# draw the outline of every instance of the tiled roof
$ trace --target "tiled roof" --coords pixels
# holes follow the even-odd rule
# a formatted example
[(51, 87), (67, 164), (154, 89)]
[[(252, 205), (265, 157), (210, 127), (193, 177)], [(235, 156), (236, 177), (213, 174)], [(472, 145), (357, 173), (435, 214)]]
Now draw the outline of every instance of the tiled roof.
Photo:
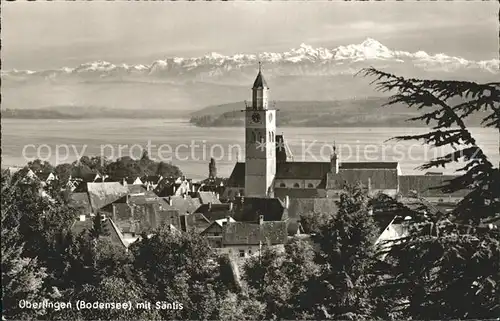
[(330, 172), (331, 166), (330, 162), (286, 162), (284, 163), (277, 163), (276, 168), (276, 179), (322, 179), (326, 173)]
[(146, 183), (157, 184), (163, 179), (163, 177), (159, 175), (147, 175), (140, 178), (143, 183), (146, 184)]
[[(217, 226), (221, 228), (224, 226), (224, 223), (229, 222), (237, 222), (231, 217), (227, 218), (224, 218), (213, 221), (209, 226), (199, 233), (202, 234), (206, 234), (207, 230), (211, 229), (213, 226)], [(221, 230), (223, 229), (219, 229), (217, 230)]]
[(450, 194), (444, 193), (439, 189), (433, 189), (433, 187), (438, 187), (449, 184), (446, 182), (458, 176), (451, 175), (404, 175), (399, 177), (399, 184), (400, 192), (404, 197), (413, 193), (410, 191), (416, 191), (420, 197), (448, 197), (446, 196), (462, 197), (466, 196), (470, 192), (467, 190), (463, 190), (455, 192)]
[(327, 173), (326, 189), (342, 189), (345, 183), (353, 184), (360, 183), (365, 186), (367, 186), (369, 181), (372, 189), (380, 189), (384, 190), (391, 189), (398, 189), (398, 173), (396, 169), (350, 169), (348, 170), (339, 170), (339, 174), (331, 173)]
[(202, 204), (206, 204), (210, 203), (215, 204), (219, 204), (221, 203), (217, 196), (214, 192), (207, 192), (199, 191), (198, 194), (198, 196)]
[(177, 209), (181, 215), (194, 213), (201, 205), (200, 201), (196, 198), (192, 198), (191, 196), (186, 196), (184, 199), (184, 196), (172, 196), (169, 198), (172, 202), (172, 204), (173, 208)]
[(130, 194), (133, 194), (142, 193), (146, 192), (146, 188), (143, 185), (133, 184), (132, 185), (128, 185), (126, 186)]
[(117, 182), (103, 182), (99, 183), (87, 183), (87, 189), (89, 194), (90, 200), (91, 205), (94, 211), (100, 209), (105, 206), (111, 203), (128, 194), (128, 189), (119, 183)]
[(264, 217), (264, 221), (278, 221), (286, 219), (288, 215), (283, 203), (280, 199), (276, 198), (243, 197), (243, 207), (239, 204), (240, 200), (236, 200), (236, 203), (234, 207), (235, 211), (234, 218), (239, 221), (254, 222), (258, 222), (261, 214)]
[(234, 212), (230, 210), (230, 204), (226, 203), (222, 204), (214, 204), (210, 206), (209, 204), (203, 204), (194, 212), (197, 213), (202, 213), (205, 217), (211, 221), (222, 219), (228, 216), (232, 216)]
[(228, 180), (227, 185), (227, 186), (234, 187), (244, 187), (245, 183), (245, 163), (243, 162), (237, 162)]
[(288, 235), (287, 228), (287, 222), (281, 221), (276, 222), (274, 221), (264, 221), (261, 225), (257, 223), (241, 222), (230, 222), (225, 225), (223, 229), (223, 235), (222, 239), (223, 245), (259, 245), (261, 241), (263, 245), (269, 245), (282, 244), (286, 243)]
[(114, 216), (113, 219), (117, 222), (119, 222), (123, 220), (128, 220), (132, 218), (132, 212), (131, 207), (129, 204), (125, 203), (113, 203)]
[[(123, 235), (118, 228), (110, 218), (106, 218), (103, 225), (104, 229), (109, 232), (109, 236), (103, 236), (110, 239), (114, 243), (122, 246), (126, 248), (127, 246), (123, 239)], [(93, 218), (88, 218), (84, 221), (77, 220), (72, 224), (71, 230), (74, 235), (78, 235), (85, 231), (90, 231), (93, 226)]]
[(81, 193), (71, 193), (69, 197), (69, 206), (78, 210), (82, 212), (83, 213), (91, 213), (91, 209), (90, 200), (88, 195), (85, 191)]
[(157, 196), (154, 192), (150, 191), (146, 191), (146, 192), (138, 194), (133, 194), (128, 197), (128, 200), (129, 204), (134, 205), (156, 204), (160, 207), (164, 209), (169, 209), (173, 207), (169, 205), (169, 204), (164, 198)]
[[(225, 185), (225, 184), (227, 180), (226, 178), (218, 177), (211, 177), (203, 180), (198, 184), (201, 184), (217, 186)], [(196, 184), (195, 182), (194, 184)]]
[(398, 167), (398, 162), (341, 162), (339, 165), (339, 170), (342, 169), (397, 169)]
[(210, 220), (205, 217), (202, 213), (194, 213), (192, 214), (186, 215), (182, 215), (181, 220), (184, 219), (186, 223), (187, 227), (187, 231), (195, 230), (193, 231), (196, 233), (200, 233), (210, 226), (211, 224)]

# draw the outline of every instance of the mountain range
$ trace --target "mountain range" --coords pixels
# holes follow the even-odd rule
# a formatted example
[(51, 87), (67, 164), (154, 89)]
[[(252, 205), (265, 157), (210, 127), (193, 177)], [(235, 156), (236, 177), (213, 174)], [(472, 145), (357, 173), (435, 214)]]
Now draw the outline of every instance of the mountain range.
[(2, 71), (3, 106), (12, 109), (63, 106), (96, 106), (121, 109), (158, 109), (167, 112), (174, 110), (190, 112), (206, 106), (250, 99), (250, 87), (256, 75), (258, 62), (262, 61), (264, 74), (271, 89), (272, 99), (322, 101), (378, 96), (370, 84), (371, 79), (353, 76), (362, 68), (371, 66), (389, 72), (408, 77), (442, 79), (464, 79), (482, 82), (497, 80), (499, 73), (499, 59), (474, 61), (441, 53), (409, 52), (390, 49), (374, 39), (369, 38), (359, 44), (351, 44), (330, 49), (302, 44), (298, 47), (281, 53), (264, 52), (255, 54), (237, 54), (228, 56), (217, 53), (211, 53), (201, 57), (172, 57), (145, 64), (131, 65), (97, 61), (82, 64), (78, 66), (47, 70), (12, 70)]

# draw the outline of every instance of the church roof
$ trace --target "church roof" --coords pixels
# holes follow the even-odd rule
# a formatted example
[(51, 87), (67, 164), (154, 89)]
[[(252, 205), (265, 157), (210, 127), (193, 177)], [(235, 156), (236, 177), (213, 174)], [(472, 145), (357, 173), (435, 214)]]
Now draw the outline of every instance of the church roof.
[(253, 85), (253, 89), (264, 88), (268, 88), (267, 84), (263, 76), (261, 71), (259, 69), (259, 72), (255, 80)]
[(327, 173), (326, 189), (342, 189), (345, 183), (353, 184), (360, 183), (365, 186), (368, 186), (369, 181), (371, 189), (383, 190), (390, 189), (398, 189), (398, 172), (396, 168), (392, 169), (378, 168), (355, 168), (347, 170), (340, 167), (338, 174), (332, 173)]
[(287, 162), (283, 163), (277, 163), (276, 174), (276, 179), (317, 179), (321, 180), (325, 174), (329, 172), (331, 168), (330, 162)]
[(397, 169), (398, 167), (398, 162), (341, 162), (339, 165), (339, 170), (344, 169), (348, 170), (353, 169)]
[[(314, 179), (321, 180), (330, 170), (331, 166), (329, 162), (287, 162), (279, 163), (276, 164), (276, 179)], [(241, 162), (237, 162), (228, 180), (227, 186), (232, 187), (245, 187), (245, 163)]]

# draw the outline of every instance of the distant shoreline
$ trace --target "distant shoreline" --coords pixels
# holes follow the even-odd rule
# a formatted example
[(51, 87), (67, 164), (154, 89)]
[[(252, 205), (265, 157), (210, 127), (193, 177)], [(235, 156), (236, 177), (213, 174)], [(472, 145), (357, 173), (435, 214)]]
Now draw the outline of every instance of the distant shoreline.
[(75, 107), (62, 106), (58, 107), (35, 109), (5, 109), (1, 111), (1, 116), (6, 119), (43, 120), (74, 120), (97, 119), (178, 119), (183, 118), (189, 120), (189, 115), (187, 111), (180, 111), (176, 110), (167, 112), (159, 110), (142, 109), (136, 110), (122, 110), (109, 108), (93, 107)]

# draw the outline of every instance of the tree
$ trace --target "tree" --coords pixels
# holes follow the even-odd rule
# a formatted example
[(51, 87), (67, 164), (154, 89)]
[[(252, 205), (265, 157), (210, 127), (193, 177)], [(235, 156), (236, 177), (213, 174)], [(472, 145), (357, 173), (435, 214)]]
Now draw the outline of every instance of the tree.
[(39, 159), (36, 159), (36, 160), (28, 162), (27, 166), (36, 174), (39, 173), (50, 173), (54, 171), (54, 167), (47, 161), (43, 161)]
[(152, 301), (178, 302), (183, 304), (183, 309), (174, 311), (170, 310), (159, 311), (163, 318), (202, 319), (214, 319), (217, 314), (217, 295), (214, 290), (217, 277), (217, 270), (214, 264), (216, 257), (208, 250), (209, 246), (206, 240), (197, 235), (185, 234), (170, 230), (166, 225), (160, 229), (151, 237), (143, 235), (141, 240), (133, 244), (130, 249), (134, 256), (134, 273), (138, 278), (137, 283), (142, 284), (146, 295)]
[(466, 126), (467, 117), (475, 113), (482, 113), (484, 127), (500, 131), (500, 83), (477, 84), (473, 82), (406, 79), (370, 68), (362, 71), (364, 75), (375, 76), (378, 90), (396, 92), (390, 99), (387, 105), (401, 102), (423, 111), (422, 115), (410, 119), (410, 121), (424, 121), (433, 126), (428, 133), (395, 137), (396, 140), (421, 140), (435, 147), (452, 146), (454, 151), (424, 164), (419, 169), (442, 167), (461, 160), (466, 164), (458, 170), (459, 175), (442, 186), (436, 186), (446, 192), (453, 192), (459, 190), (470, 190), (449, 214), (443, 213), (433, 216), (414, 213), (408, 223), (409, 235), (393, 243), (376, 291), (389, 302), (398, 302), (397, 306), (389, 306), (385, 314), (398, 310), (403, 317), (419, 319), (431, 319), (470, 318), (487, 319), (500, 315), (498, 296), (500, 292), (500, 256), (499, 233), (484, 226), (486, 222), (500, 217), (500, 174)]
[(23, 255), (23, 240), (19, 232), (19, 218), (16, 212), (12, 210), (12, 204), (10, 180), (2, 172), (1, 181), (1, 199), (2, 203), (1, 210), (1, 261), (2, 283), (2, 313), (6, 318), (13, 319), (35, 319), (44, 312), (30, 309), (21, 309), (18, 304), (20, 300), (35, 301), (39, 301), (44, 297), (43, 286), (43, 282), (47, 275), (45, 268), (41, 267), (36, 258), (30, 258)]
[(244, 265), (244, 279), (248, 286), (249, 297), (255, 298), (265, 306), (264, 319), (304, 319), (315, 318), (310, 312), (316, 302), (316, 297), (311, 295), (315, 289), (314, 284), (320, 268), (314, 263), (314, 252), (310, 243), (299, 239), (294, 239), (285, 246), (285, 253), (280, 253), (270, 248), (266, 248), (260, 256), (250, 258)]
[(336, 216), (331, 218), (327, 223), (321, 227), (316, 239), (320, 247), (320, 252), (318, 260), (322, 268), (316, 295), (318, 298), (322, 298), (319, 303), (320, 309), (315, 313), (320, 317), (330, 316), (336, 319), (361, 319), (368, 318), (371, 314), (373, 304), (369, 296), (370, 288), (370, 276), (374, 260), (375, 251), (373, 246), (379, 232), (368, 208), (369, 198), (359, 184), (352, 186), (346, 186), (337, 203), (338, 209)]
[(106, 226), (106, 220), (100, 212), (99, 212), (94, 216), (93, 221), (92, 228), (89, 232), (92, 239), (97, 239), (101, 236), (107, 236), (109, 235), (109, 231)]
[(317, 212), (309, 211), (311, 212), (300, 213), (300, 222), (306, 233), (318, 233), (321, 227), (325, 225), (332, 217), (335, 213)]
[(390, 98), (387, 106), (399, 103), (403, 103), (419, 110), (425, 111), (422, 115), (409, 119), (409, 121), (425, 121), (427, 125), (433, 124), (430, 132), (424, 134), (399, 136), (394, 140), (421, 140), (425, 143), (435, 147), (448, 146), (452, 147), (454, 151), (424, 164), (418, 168), (424, 170), (435, 167), (443, 167), (454, 162), (464, 161), (465, 165), (456, 171), (462, 173), (443, 186), (436, 186), (446, 192), (452, 192), (469, 188), (470, 192), (451, 213), (459, 222), (479, 224), (482, 219), (500, 216), (500, 175), (499, 168), (495, 168), (466, 125), (467, 118), (474, 113), (482, 112), (483, 118), (482, 124), (486, 128), (496, 129), (500, 134), (500, 83), (479, 84), (466, 81), (451, 81), (406, 79), (371, 68), (361, 71), (365, 76), (375, 76), (378, 90), (385, 91), (397, 91)]

